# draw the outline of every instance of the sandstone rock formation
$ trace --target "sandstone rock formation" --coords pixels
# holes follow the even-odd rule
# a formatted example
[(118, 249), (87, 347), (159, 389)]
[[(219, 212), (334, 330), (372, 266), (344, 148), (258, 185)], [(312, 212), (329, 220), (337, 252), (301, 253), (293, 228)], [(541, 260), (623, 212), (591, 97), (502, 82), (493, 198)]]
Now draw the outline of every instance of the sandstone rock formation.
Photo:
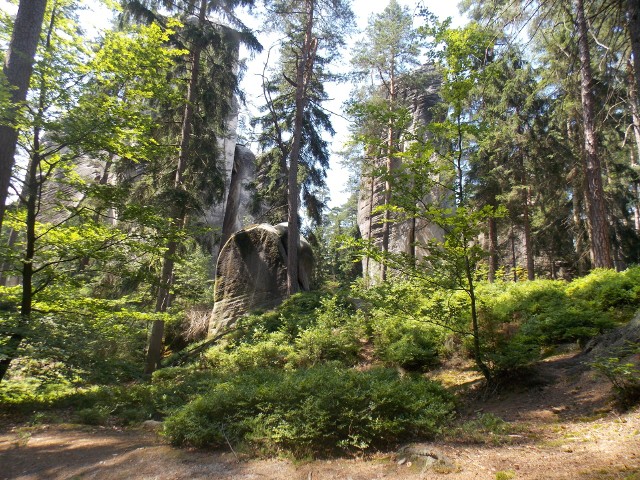
[[(213, 336), (234, 324), (237, 319), (252, 311), (273, 308), (282, 302), (287, 296), (287, 223), (272, 226), (267, 224), (254, 225), (232, 234), (223, 247), (218, 258), (214, 296), (215, 302), (209, 325), (209, 335)], [(307, 241), (301, 238), (298, 253), (300, 264), (298, 271), (301, 290), (309, 290), (313, 263), (313, 256), (311, 247)]]
[[(385, 158), (367, 160), (372, 164), (363, 171), (358, 204), (357, 221), (363, 239), (372, 241), (381, 248), (382, 242), (384, 213), (375, 209), (384, 205), (385, 195), (385, 179), (370, 175), (367, 171), (380, 171), (386, 162)], [(432, 66), (426, 66), (411, 75), (410, 82), (399, 96), (412, 113), (412, 128), (414, 132), (433, 121), (435, 107), (440, 101), (439, 91), (442, 78)], [(389, 252), (402, 253), (418, 256), (422, 253), (419, 244), (426, 244), (430, 239), (443, 237), (441, 229), (422, 220), (407, 220), (409, 221), (391, 223), (389, 237)], [(365, 278), (375, 282), (380, 276), (380, 265), (366, 257), (363, 261), (363, 274)], [(441, 194), (434, 192), (426, 202), (441, 202)], [(392, 169), (400, 166), (400, 160), (392, 159)]]
[(202, 220), (205, 225), (214, 229), (215, 235), (207, 241), (213, 256), (216, 259), (219, 251), (232, 234), (244, 227), (253, 224), (257, 221), (252, 212), (252, 192), (248, 185), (255, 179), (256, 171), (256, 164), (255, 155), (245, 146), (235, 142), (235, 133), (230, 135), (220, 144), (224, 166), (224, 188), (223, 197), (219, 203), (213, 204), (206, 209)]

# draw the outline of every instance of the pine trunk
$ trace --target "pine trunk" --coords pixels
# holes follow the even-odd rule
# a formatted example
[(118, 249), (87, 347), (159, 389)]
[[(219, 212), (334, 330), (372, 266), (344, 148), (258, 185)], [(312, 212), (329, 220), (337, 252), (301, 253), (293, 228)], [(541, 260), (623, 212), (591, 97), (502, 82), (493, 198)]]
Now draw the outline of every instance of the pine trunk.
[(299, 202), (298, 165), (301, 147), (302, 131), (305, 111), (307, 104), (307, 87), (311, 79), (317, 44), (317, 40), (313, 36), (315, 0), (306, 0), (305, 4), (307, 19), (304, 41), (296, 72), (296, 85), (295, 100), (296, 110), (295, 114), (292, 146), (289, 158), (288, 187), (288, 202), (289, 206), (288, 217), (287, 270), (287, 287), (289, 296), (299, 292), (298, 265), (299, 228), (298, 217)]
[[(633, 129), (636, 149), (631, 151), (631, 163), (632, 167), (637, 167), (640, 163), (640, 105), (638, 95), (638, 88), (631, 65), (629, 64), (628, 72), (629, 100), (631, 107), (633, 125)], [(634, 225), (636, 232), (640, 232), (640, 198), (639, 193), (640, 181), (634, 180), (631, 187), (633, 194)], [(640, 64), (640, 60), (636, 63), (634, 59), (634, 64)]]
[(637, 0), (626, 0), (627, 8), (627, 22), (633, 57), (633, 61), (636, 92), (640, 92), (640, 2)]
[(495, 280), (495, 276), (498, 269), (498, 255), (497, 257), (498, 244), (497, 223), (495, 218), (492, 217), (488, 219), (489, 237), (489, 260), (488, 281), (492, 284)]
[(535, 280), (535, 264), (533, 250), (530, 219), (529, 204), (529, 186), (524, 191), (524, 199), (523, 197), (524, 205), (524, 239), (526, 256), (527, 270), (527, 280)]
[(574, 0), (580, 62), (581, 88), (581, 96), (583, 117), (585, 160), (585, 175), (587, 183), (587, 203), (590, 228), (589, 229), (592, 255), (595, 268), (613, 268), (607, 218), (597, 138), (595, 127), (595, 115), (596, 107), (593, 86), (592, 72), (588, 39), (588, 28), (585, 17), (583, 0)]
[(512, 253), (512, 267), (513, 281), (516, 282), (518, 281), (517, 266), (517, 261), (515, 241), (515, 232), (512, 224), (510, 231), (511, 255)]
[[(176, 190), (183, 188), (183, 177), (187, 162), (189, 152), (190, 138), (192, 129), (193, 111), (197, 93), (197, 86), (200, 68), (201, 46), (196, 43), (190, 55), (191, 71), (188, 87), (181, 131), (180, 146), (174, 182), (174, 186)], [(161, 276), (157, 294), (155, 312), (160, 313), (166, 312), (170, 304), (170, 289), (173, 279), (174, 259), (178, 246), (177, 241), (173, 239), (168, 242), (166, 251), (163, 258), (163, 263)], [(164, 321), (159, 319), (153, 321), (149, 338), (144, 373), (151, 374), (160, 366), (162, 356), (164, 329)], [(180, 228), (184, 226), (185, 207), (178, 205), (173, 209), (172, 220), (174, 228)], [(206, 10), (207, 4), (206, 0), (201, 0), (198, 20), (200, 28), (204, 26), (206, 18)]]

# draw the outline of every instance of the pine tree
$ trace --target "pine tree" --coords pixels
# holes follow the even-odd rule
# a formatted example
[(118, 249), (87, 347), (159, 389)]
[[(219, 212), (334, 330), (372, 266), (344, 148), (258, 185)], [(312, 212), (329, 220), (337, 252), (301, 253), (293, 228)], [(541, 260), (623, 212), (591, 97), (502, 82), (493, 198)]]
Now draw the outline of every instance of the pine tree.
[[(186, 226), (190, 206), (187, 200), (191, 195), (187, 187), (185, 175), (187, 171), (196, 176), (202, 172), (197, 171), (194, 164), (195, 153), (192, 147), (192, 135), (196, 121), (195, 109), (204, 105), (204, 99), (197, 95), (201, 69), (211, 58), (201, 56), (208, 48), (215, 52), (219, 49), (238, 48), (238, 42), (242, 42), (255, 49), (261, 48), (254, 36), (233, 11), (240, 7), (252, 7), (254, 0), (227, 0), (220, 2), (201, 0), (197, 2), (171, 2), (155, 1), (144, 3), (136, 1), (126, 2), (127, 12), (137, 19), (163, 19), (158, 9), (163, 8), (185, 19), (184, 38), (178, 40), (189, 50), (187, 87), (180, 122), (181, 128), (178, 136), (179, 152), (173, 168), (173, 178), (172, 185), (168, 187), (171, 207), (169, 214), (177, 233)], [(178, 252), (179, 243), (177, 238), (171, 238), (167, 244), (160, 275), (155, 308), (157, 313), (166, 312), (171, 302), (170, 288), (173, 281), (175, 258)], [(149, 340), (145, 370), (146, 373), (151, 373), (160, 365), (164, 333), (164, 320), (158, 320), (153, 322)], [(214, 13), (222, 15), (237, 31), (237, 35), (230, 35), (232, 29), (208, 18)], [(235, 64), (226, 64), (223, 68), (233, 70)], [(226, 97), (236, 89), (234, 85)], [(200, 131), (200, 137), (204, 137), (204, 132)]]
[[(287, 133), (290, 137), (287, 141), (289, 145), (285, 145), (284, 137), (279, 137), (273, 141), (279, 145), (281, 165), (285, 154), (287, 158), (288, 239), (287, 244), (287, 288), (290, 295), (299, 291), (297, 253), (300, 234), (299, 203), (300, 196), (299, 165), (305, 149), (310, 149), (310, 157), (321, 159), (324, 155), (321, 151), (313, 152), (314, 148), (322, 143), (313, 138), (304, 138), (305, 124), (309, 107), (312, 103), (312, 95), (319, 92), (327, 66), (337, 55), (353, 19), (353, 14), (347, 1), (305, 0), (303, 4), (289, 0), (276, 0), (271, 3), (267, 22), (273, 30), (283, 33), (285, 39), (281, 49), (281, 75), (292, 88), (291, 110), (292, 120)], [(272, 127), (277, 134), (279, 127), (274, 126), (281, 120), (272, 116)], [(315, 129), (307, 129), (307, 133), (314, 133)], [(313, 170), (307, 170), (306, 175), (312, 174)], [(324, 174), (324, 166), (318, 173)], [(273, 105), (267, 108), (273, 112)]]

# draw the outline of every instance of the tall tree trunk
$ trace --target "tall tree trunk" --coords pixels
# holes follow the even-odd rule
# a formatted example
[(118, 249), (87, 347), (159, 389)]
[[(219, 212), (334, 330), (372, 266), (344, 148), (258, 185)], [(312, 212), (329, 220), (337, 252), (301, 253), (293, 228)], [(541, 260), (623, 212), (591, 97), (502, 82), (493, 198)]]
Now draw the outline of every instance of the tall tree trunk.
[(3, 223), (5, 209), (18, 139), (18, 131), (15, 124), (21, 104), (25, 101), (31, 75), (35, 54), (41, 31), (46, 5), (46, 0), (21, 0), (19, 6), (8, 51), (3, 70), (8, 83), (12, 87), (10, 105), (3, 114), (0, 123), (0, 230)]
[(574, 228), (574, 234), (575, 248), (577, 256), (577, 267), (578, 275), (582, 276), (586, 274), (588, 269), (586, 262), (586, 252), (584, 238), (584, 223), (582, 219), (582, 208), (580, 199), (583, 198), (582, 192), (578, 185), (575, 185), (579, 182), (574, 182), (572, 201), (572, 213)]
[(498, 269), (498, 258), (497, 254), (498, 246), (497, 221), (493, 216), (488, 219), (489, 239), (489, 260), (488, 281), (492, 284), (495, 280), (495, 276)]
[(298, 60), (296, 75), (295, 103), (296, 107), (293, 130), (293, 138), (291, 151), (289, 157), (288, 188), (288, 201), (289, 205), (288, 218), (287, 269), (287, 287), (289, 296), (299, 292), (298, 266), (299, 226), (298, 212), (299, 206), (298, 165), (301, 147), (301, 143), (304, 114), (308, 102), (307, 93), (307, 88), (312, 76), (317, 46), (317, 39), (313, 37), (315, 0), (305, 0), (306, 18), (305, 34), (301, 52), (301, 56)]
[[(629, 100), (631, 107), (633, 125), (632, 125), (634, 136), (636, 149), (631, 151), (631, 165), (637, 167), (640, 163), (640, 105), (638, 95), (638, 90), (637, 83), (634, 76), (633, 67), (629, 61), (628, 66), (628, 86)], [(636, 180), (632, 184), (633, 199), (634, 225), (636, 232), (640, 232), (640, 181)], [(640, 56), (637, 63), (634, 58), (634, 64), (640, 65)]]
[(580, 62), (581, 86), (581, 96), (583, 119), (585, 159), (585, 175), (587, 183), (587, 204), (590, 227), (589, 231), (594, 267), (599, 268), (613, 268), (603, 185), (595, 124), (595, 115), (596, 107), (593, 86), (592, 72), (588, 39), (588, 28), (585, 16), (583, 0), (574, 0)]
[[(572, 212), (574, 241), (577, 260), (576, 264), (578, 276), (583, 276), (587, 273), (588, 269), (586, 258), (586, 252), (585, 241), (586, 233), (585, 222), (582, 215), (583, 209), (581, 199), (586, 202), (585, 198), (585, 182), (583, 174), (583, 170), (580, 166), (579, 161), (576, 160), (573, 177), (571, 181), (572, 193)], [(573, 150), (577, 152), (581, 151), (581, 146), (577, 136), (572, 128), (572, 120), (568, 119), (566, 123), (566, 131), (567, 137), (573, 146)]]
[(640, 2), (637, 0), (626, 0), (627, 12), (627, 26), (632, 48), (635, 83), (636, 92), (640, 92)]
[(515, 234), (513, 225), (512, 223), (510, 230), (510, 238), (512, 258), (512, 265), (513, 281), (516, 282), (518, 281), (517, 268), (517, 261), (515, 241)]
[(30, 161), (26, 179), (27, 196), (26, 203), (27, 214), (26, 219), (26, 242), (25, 255), (22, 261), (22, 293), (20, 313), (17, 328), (10, 337), (5, 350), (5, 355), (0, 361), (0, 382), (4, 378), (13, 359), (17, 356), (18, 350), (24, 338), (24, 331), (29, 325), (31, 321), (33, 294), (33, 277), (34, 269), (33, 262), (35, 253), (36, 235), (35, 230), (38, 200), (41, 185), (38, 180), (38, 173), (40, 162), (39, 130), (37, 127), (34, 136), (34, 152)]
[[(181, 131), (180, 146), (174, 182), (174, 187), (177, 191), (183, 187), (183, 178), (188, 158), (193, 117), (193, 110), (197, 94), (197, 86), (199, 75), (202, 48), (199, 41), (194, 44), (190, 55), (191, 71), (188, 87)], [(164, 313), (170, 305), (170, 288), (173, 281), (174, 260), (178, 245), (177, 241), (173, 238), (167, 244), (167, 249), (164, 254), (162, 270), (156, 298), (155, 313)], [(144, 372), (151, 375), (160, 365), (162, 355), (164, 331), (164, 320), (157, 319), (153, 321), (149, 339)], [(172, 222), (175, 229), (184, 227), (185, 206), (177, 205), (173, 209)], [(201, 0), (198, 18), (198, 23), (201, 28), (205, 25), (207, 6), (207, 0)]]
[[(367, 237), (365, 238), (369, 241), (372, 241), (373, 223), (373, 218), (375, 187), (375, 177), (372, 170), (370, 177), (370, 191), (368, 214)], [(370, 284), (371, 277), (370, 268), (371, 260), (368, 254), (365, 258), (365, 270), (364, 274), (365, 284), (368, 287)]]
[[(17, 356), (18, 350), (24, 338), (24, 331), (31, 323), (33, 299), (33, 290), (34, 260), (37, 237), (35, 229), (42, 188), (42, 180), (39, 175), (42, 158), (41, 147), (42, 121), (46, 108), (47, 85), (43, 76), (40, 83), (36, 119), (34, 123), (32, 152), (28, 167), (23, 190), (23, 194), (26, 199), (25, 203), (26, 209), (26, 238), (25, 253), (22, 262), (22, 294), (19, 321), (15, 332), (11, 335), (7, 344), (5, 356), (0, 362), (0, 382), (4, 378), (13, 359)], [(56, 10), (54, 6), (49, 23), (45, 45), (46, 51), (50, 51), (52, 34), (55, 26), (56, 16)], [(38, 37), (42, 24), (42, 17), (38, 29)], [(19, 23), (16, 19), (16, 29)], [(16, 234), (12, 231), (11, 236)]]
[[(0, 286), (6, 286), (8, 280), (10, 276), (8, 272), (11, 270), (11, 263), (9, 258), (7, 256), (0, 264)], [(7, 244), (7, 250), (12, 250), (18, 238), (18, 232), (14, 229), (10, 229)]]
[[(390, 214), (389, 208), (391, 201), (391, 184), (390, 177), (393, 166), (393, 157), (395, 153), (394, 142), (395, 131), (394, 131), (393, 118), (389, 120), (387, 135), (387, 153), (385, 169), (385, 173), (387, 177), (385, 180), (384, 203), (384, 210), (382, 240), (382, 248), (383, 254), (389, 253), (389, 246), (391, 229)], [(396, 92), (395, 66), (393, 59), (390, 68), (389, 91), (389, 108), (391, 114), (395, 111)], [(381, 280), (384, 282), (387, 278), (387, 269), (386, 260), (381, 263)]]
[(525, 251), (526, 255), (527, 271), (527, 280), (535, 280), (535, 267), (532, 242), (530, 218), (529, 205), (530, 200), (529, 187), (525, 187), (523, 196), (524, 208), (523, 220)]

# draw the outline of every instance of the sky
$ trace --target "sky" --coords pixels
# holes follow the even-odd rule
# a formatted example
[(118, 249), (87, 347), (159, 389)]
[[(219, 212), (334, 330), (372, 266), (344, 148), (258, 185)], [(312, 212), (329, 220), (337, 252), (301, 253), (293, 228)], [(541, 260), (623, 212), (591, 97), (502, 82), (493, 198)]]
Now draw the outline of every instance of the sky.
[[(330, 149), (331, 153), (330, 166), (327, 177), (327, 181), (331, 199), (328, 207), (336, 207), (345, 203), (351, 193), (345, 191), (349, 173), (340, 165), (341, 159), (337, 152), (343, 150), (343, 145), (348, 139), (348, 124), (346, 120), (338, 115), (332, 115), (332, 122), (336, 135), (329, 139), (331, 143)], [(248, 68), (240, 87), (247, 97), (247, 109), (244, 113), (249, 113), (262, 104), (260, 82), (256, 75), (262, 72), (266, 58), (266, 53), (274, 40), (259, 34), (258, 39), (263, 45), (265, 53), (252, 59), (248, 63)], [(101, 2), (87, 1), (88, 9), (81, 17), (83, 26), (88, 33), (97, 32), (109, 27), (109, 14)], [(357, 30), (362, 31), (366, 26), (371, 15), (379, 13), (387, 6), (389, 0), (353, 0), (352, 7), (357, 19)], [(459, 15), (456, 0), (423, 0), (420, 2), (441, 19), (452, 17), (454, 26), (464, 24), (464, 19)], [(348, 99), (352, 87), (347, 84), (331, 84), (326, 86), (326, 90), (331, 100), (324, 105), (330, 111), (340, 113), (344, 102)], [(14, 5), (10, 4), (5, 0), (0, 0), (0, 9), (13, 14), (18, 8)], [(419, 0), (398, 0), (400, 4), (405, 5), (411, 9), (415, 9)], [(342, 69), (348, 69), (348, 59), (344, 57)], [(356, 33), (350, 41), (352, 45), (360, 36)], [(345, 57), (347, 57), (349, 49), (347, 46)], [(250, 22), (246, 23), (255, 28)]]

